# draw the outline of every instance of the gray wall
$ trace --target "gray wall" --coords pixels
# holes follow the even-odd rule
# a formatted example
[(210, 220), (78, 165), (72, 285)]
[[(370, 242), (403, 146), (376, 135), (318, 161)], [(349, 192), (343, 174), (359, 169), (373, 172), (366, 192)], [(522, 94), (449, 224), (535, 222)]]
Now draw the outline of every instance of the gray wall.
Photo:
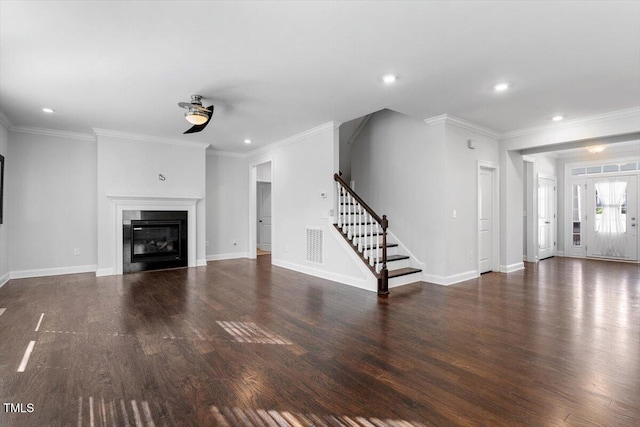
[[(429, 280), (449, 282), (465, 275), (473, 275), (477, 268), (477, 176), (478, 160), (498, 164), (498, 146), (496, 140), (445, 122), (429, 126), (422, 121), (390, 110), (383, 110), (374, 114), (352, 146), (351, 169), (357, 192), (379, 213), (388, 215), (391, 230), (424, 266), (425, 278)], [(468, 148), (468, 139), (474, 139), (477, 149)], [(452, 218), (454, 209), (457, 217)]]
[[(247, 160), (243, 158), (214, 155), (207, 155), (206, 164), (207, 240), (207, 259), (213, 259), (234, 256), (247, 256), (249, 250), (248, 246), (249, 206), (249, 173)], [(236, 245), (231, 244), (235, 239)]]
[[(6, 179), (9, 195), (8, 206), (11, 225), (10, 241), (11, 253), (10, 269), (15, 276), (38, 274), (36, 270), (81, 267), (91, 270), (96, 265), (96, 181), (96, 142), (24, 133), (10, 132), (9, 152), (11, 161), (7, 162)], [(79, 255), (73, 255), (76, 248), (80, 251)]]
[[(0, 224), (0, 286), (2, 286), (9, 277), (10, 268), (9, 263), (9, 227), (10, 219), (8, 213), (8, 186), (6, 182), (4, 183), (4, 201), (3, 224)], [(8, 153), (8, 132), (4, 125), (0, 124), (0, 155), (5, 156), (5, 166), (9, 164), (10, 160)], [(5, 170), (5, 181), (8, 176)]]

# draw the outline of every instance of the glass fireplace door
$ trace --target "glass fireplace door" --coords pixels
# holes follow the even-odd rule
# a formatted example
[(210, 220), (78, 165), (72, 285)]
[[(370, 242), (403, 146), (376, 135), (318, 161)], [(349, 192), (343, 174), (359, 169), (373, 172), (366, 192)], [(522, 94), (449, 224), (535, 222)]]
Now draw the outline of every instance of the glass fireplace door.
[(180, 221), (132, 221), (131, 226), (132, 237), (131, 241), (132, 259), (133, 262), (157, 258), (177, 258), (180, 253)]

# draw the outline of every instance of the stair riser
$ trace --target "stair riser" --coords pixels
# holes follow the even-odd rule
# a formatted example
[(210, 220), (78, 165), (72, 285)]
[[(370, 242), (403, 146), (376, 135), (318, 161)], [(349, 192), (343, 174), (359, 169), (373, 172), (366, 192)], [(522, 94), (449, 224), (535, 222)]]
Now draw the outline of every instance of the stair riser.
[(353, 243), (356, 244), (360, 244), (360, 241), (362, 241), (362, 244), (367, 246), (374, 245), (377, 241), (377, 243), (382, 244), (383, 240), (383, 236), (378, 236), (376, 240), (376, 236), (366, 236), (361, 238), (359, 237), (354, 237), (353, 239)]
[[(367, 233), (373, 228), (374, 232), (376, 230), (375, 221), (373, 221), (369, 218), (359, 215), (351, 215), (346, 218), (341, 218), (342, 222), (340, 224), (341, 226), (350, 227), (356, 227), (360, 224), (367, 224)], [(378, 225), (377, 230), (382, 233), (382, 228)], [(364, 225), (362, 225), (362, 231), (364, 231)], [(370, 225), (373, 222), (374, 226)]]
[(405, 260), (401, 260), (389, 262), (388, 261), (387, 266), (388, 270), (392, 270), (411, 267), (409, 259), (403, 259)]
[[(398, 252), (398, 247), (389, 247), (391, 248), (387, 248), (387, 254), (388, 256), (400, 254)], [(377, 256), (382, 256), (382, 250), (378, 250), (372, 249), (371, 251), (373, 255), (374, 256), (379, 255)], [(365, 256), (369, 256), (369, 251), (365, 251)]]
[(409, 274), (389, 279), (389, 288), (402, 285), (413, 283), (421, 281), (421, 277), (420, 273)]
[[(342, 229), (343, 233), (347, 234), (351, 233), (351, 236), (356, 236), (362, 234), (367, 233), (373, 232), (374, 234), (374, 239), (376, 230), (375, 229), (371, 230), (371, 228), (367, 226), (367, 230), (363, 225), (361, 228), (357, 226), (344, 226), (346, 227), (342, 227)], [(378, 237), (382, 239), (382, 231), (377, 229), (378, 233)]]

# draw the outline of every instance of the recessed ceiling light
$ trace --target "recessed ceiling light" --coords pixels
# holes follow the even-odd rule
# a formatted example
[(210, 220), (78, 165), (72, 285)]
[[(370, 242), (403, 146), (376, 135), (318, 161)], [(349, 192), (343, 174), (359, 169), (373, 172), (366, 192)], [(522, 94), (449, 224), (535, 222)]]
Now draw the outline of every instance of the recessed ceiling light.
[(56, 111), (50, 108), (45, 108), (47, 107), (43, 108), (42, 107), (42, 111), (46, 113), (53, 113)]
[(249, 144), (253, 141), (250, 139), (245, 139), (244, 142), (245, 144)]
[(495, 85), (494, 86), (494, 90), (498, 92), (502, 92), (506, 90), (510, 87), (509, 83), (503, 82), (504, 83), (499, 83)]
[(388, 74), (384, 76), (383, 75), (382, 79), (384, 83), (388, 84), (393, 83), (397, 80), (397, 76), (393, 74)]
[(557, 122), (562, 120), (565, 118), (561, 115), (557, 115), (552, 118), (553, 121)]

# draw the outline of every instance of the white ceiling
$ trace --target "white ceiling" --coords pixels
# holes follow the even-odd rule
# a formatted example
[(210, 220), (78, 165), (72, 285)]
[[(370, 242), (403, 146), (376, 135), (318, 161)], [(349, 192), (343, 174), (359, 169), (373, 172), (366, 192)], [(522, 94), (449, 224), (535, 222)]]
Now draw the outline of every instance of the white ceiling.
[[(210, 143), (218, 150), (245, 152), (330, 121), (343, 122), (386, 107), (421, 119), (448, 113), (501, 132), (547, 124), (553, 115), (562, 114), (571, 119), (640, 106), (640, 1), (455, 2), (323, 2), (53, 1), (0, 1), (0, 108), (14, 125), (87, 133), (96, 128)], [(216, 104), (212, 123), (200, 134), (181, 135), (189, 126), (176, 102), (187, 101), (194, 92), (206, 97), (205, 105)], [(513, 88), (505, 93), (495, 94), (491, 86), (500, 81), (509, 81)], [(394, 86), (384, 86), (380, 76), (390, 72), (400, 75)], [(46, 116), (40, 108), (53, 107), (57, 113)], [(251, 146), (243, 144), (245, 138), (253, 139)]]

